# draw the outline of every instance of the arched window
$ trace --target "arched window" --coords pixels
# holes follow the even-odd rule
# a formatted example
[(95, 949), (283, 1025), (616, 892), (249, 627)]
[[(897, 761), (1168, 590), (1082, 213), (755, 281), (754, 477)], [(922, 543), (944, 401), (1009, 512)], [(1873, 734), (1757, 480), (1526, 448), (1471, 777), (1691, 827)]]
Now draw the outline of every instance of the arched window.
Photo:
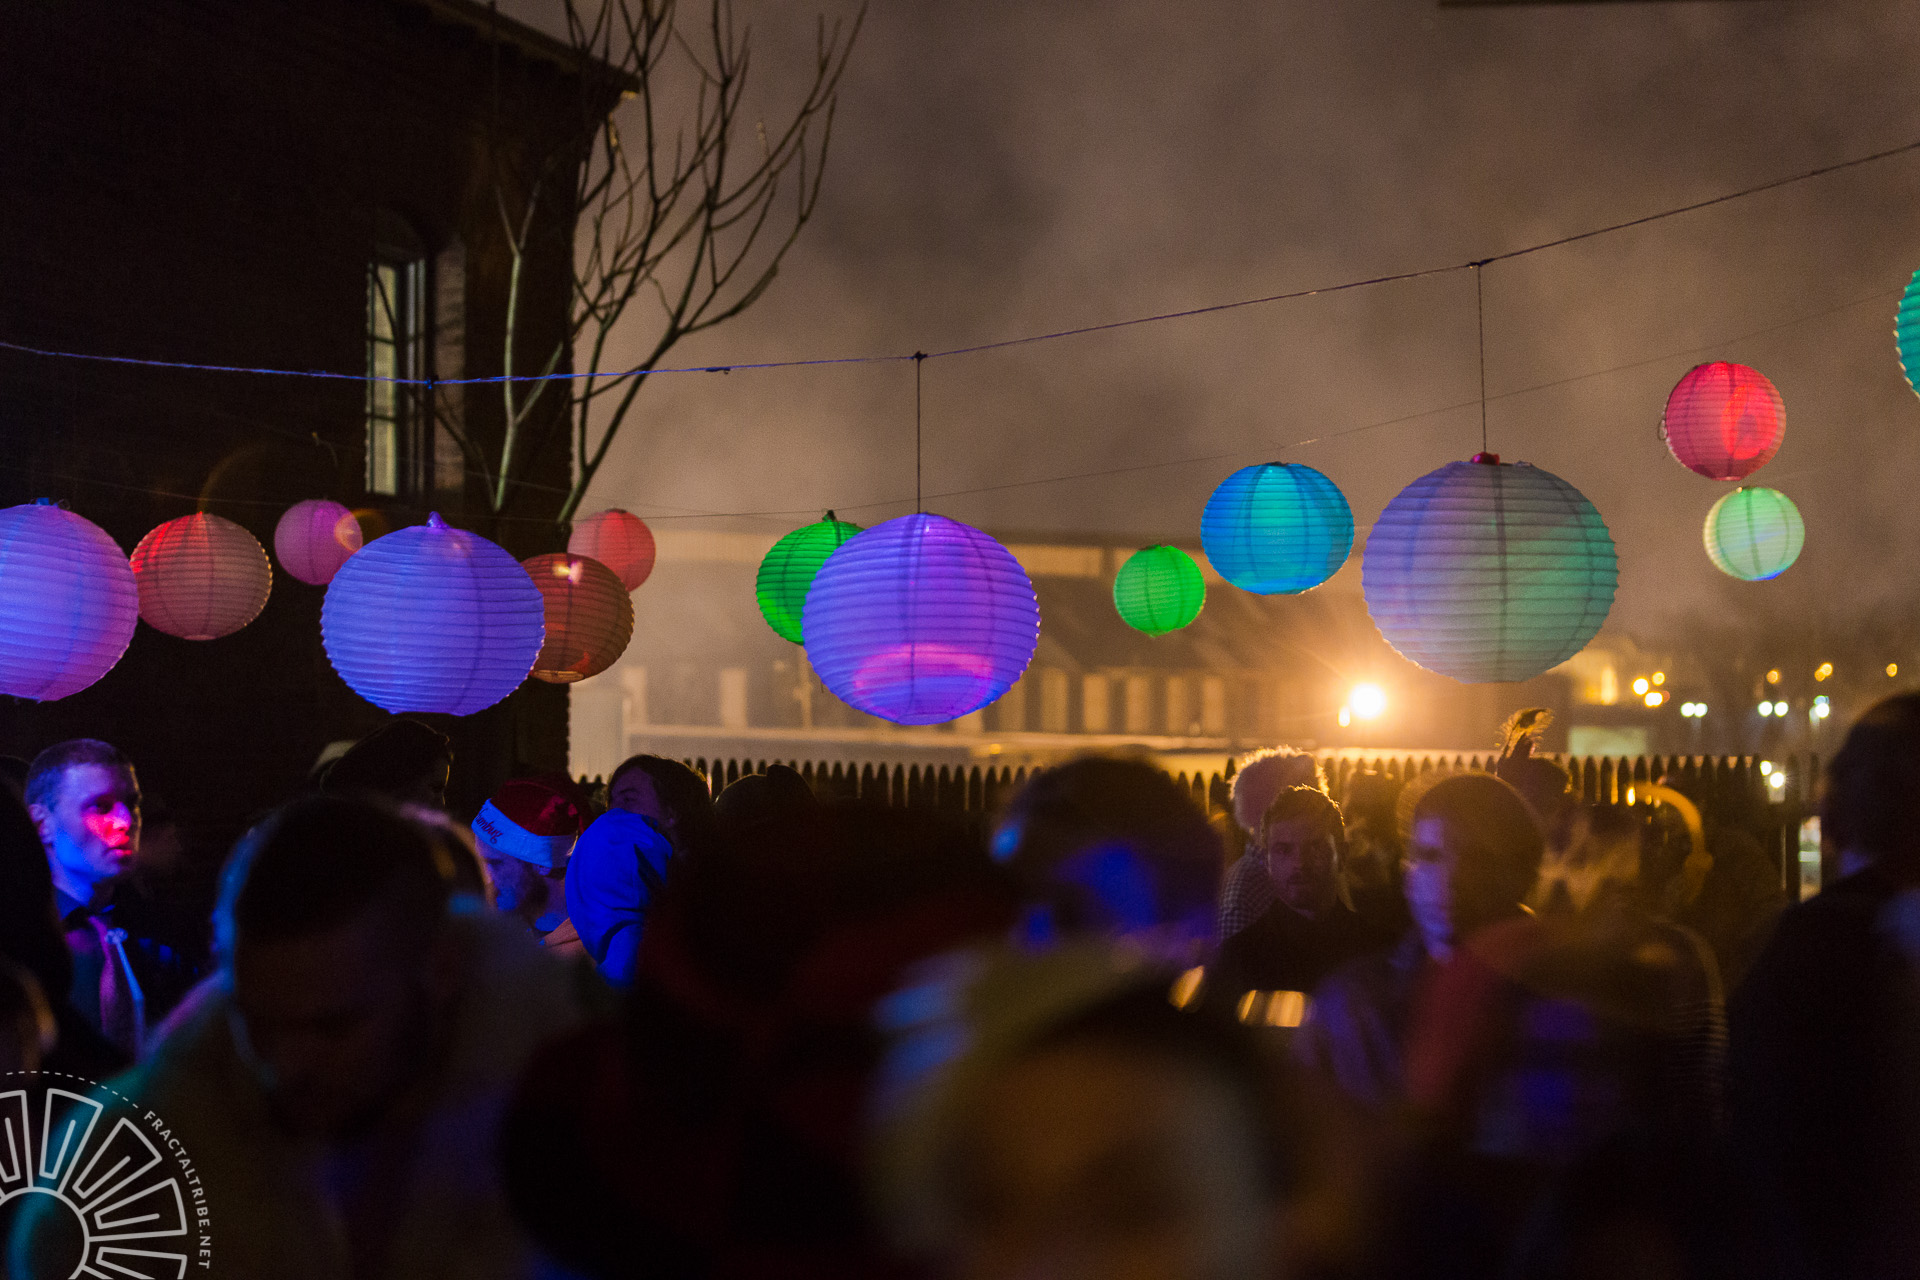
[(376, 217), (374, 246), (367, 273), (366, 489), (370, 494), (408, 496), (421, 490), (428, 442), (428, 398), (424, 389), (410, 383), (427, 375), (429, 327), (427, 253), (419, 236), (403, 218), (383, 210)]

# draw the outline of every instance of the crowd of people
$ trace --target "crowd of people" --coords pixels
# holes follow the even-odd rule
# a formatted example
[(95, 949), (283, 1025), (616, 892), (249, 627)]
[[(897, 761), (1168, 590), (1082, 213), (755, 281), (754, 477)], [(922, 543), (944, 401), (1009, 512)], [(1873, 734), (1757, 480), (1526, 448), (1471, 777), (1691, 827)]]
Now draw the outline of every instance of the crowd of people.
[[(191, 1154), (212, 1209), (211, 1275), (302, 1280), (453, 1277), (972, 1280), (1358, 1280), (1421, 1277), (1920, 1277), (1920, 694), (1870, 709), (1828, 767), (1820, 807), (1831, 877), (1816, 897), (1789, 906), (1780, 867), (1746, 831), (1674, 782), (1649, 786), (1627, 807), (1585, 805), (1522, 724), (1492, 772), (1354, 777), (1334, 798), (1313, 755), (1277, 747), (1241, 761), (1228, 807), (1212, 815), (1148, 760), (1094, 755), (1039, 771), (986, 826), (954, 815), (826, 803), (780, 765), (713, 793), (687, 765), (642, 754), (594, 789), (557, 774), (508, 781), (474, 816), (446, 813), (451, 743), (427, 724), (399, 718), (318, 770), (309, 788), (254, 824), (224, 861), (211, 913), (170, 910), (143, 886), (143, 800), (135, 764), (103, 741), (62, 741), (0, 773), (0, 1087), (40, 1078), (97, 1080), (169, 1126)], [(74, 1243), (40, 1196), (0, 1200), (7, 1277), (75, 1275)]]

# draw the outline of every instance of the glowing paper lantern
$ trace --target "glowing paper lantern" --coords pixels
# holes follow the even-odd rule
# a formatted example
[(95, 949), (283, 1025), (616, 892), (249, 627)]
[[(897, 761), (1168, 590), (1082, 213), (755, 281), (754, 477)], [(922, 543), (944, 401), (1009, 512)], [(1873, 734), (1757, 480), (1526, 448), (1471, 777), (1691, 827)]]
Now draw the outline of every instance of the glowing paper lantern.
[(1122, 620), (1135, 629), (1155, 637), (1187, 626), (1197, 618), (1205, 601), (1204, 577), (1192, 557), (1177, 547), (1162, 545), (1143, 549), (1130, 556), (1116, 576), (1113, 589), (1115, 605)]
[(1896, 317), (1895, 338), (1898, 358), (1909, 385), (1920, 395), (1920, 271), (1916, 271), (1900, 300)]
[(1745, 477), (1771, 461), (1783, 441), (1785, 422), (1784, 404), (1777, 390), (1765, 376), (1746, 366), (1725, 362), (1698, 365), (1683, 377), (1670, 394), (1662, 421), (1662, 435), (1673, 457), (1691, 470), (1715, 480), (1735, 480)]
[(448, 526), (434, 513), (425, 525), (403, 528), (369, 543), (342, 566), (325, 592), (321, 619), (323, 643), (332, 666), (361, 697), (391, 712), (437, 712), (466, 716), (492, 705), (510, 694), (530, 673), (545, 640), (543, 595), (520, 564), (506, 550), (475, 534)]
[(521, 562), (544, 600), (545, 641), (531, 671), (534, 678), (551, 683), (570, 683), (603, 672), (621, 655), (631, 639), (634, 621), (633, 601), (623, 583), (608, 568), (591, 558), (554, 552)]
[(1771, 580), (1793, 564), (1803, 548), (1805, 533), (1803, 520), (1794, 503), (1778, 490), (1758, 486), (1740, 488), (1721, 497), (1708, 512), (1703, 529), (1704, 545), (1715, 566), (1728, 575), (1746, 581)]
[(358, 521), (352, 512), (341, 504), (325, 499), (301, 501), (289, 508), (277, 523), (274, 535), (274, 550), (283, 569), (297, 579), (308, 584), (323, 586), (329, 583), (342, 564), (363, 545), (363, 535)]
[(154, 528), (139, 542), (130, 560), (138, 586), (140, 617), (156, 630), (185, 639), (199, 641), (215, 639), (237, 632), (259, 615), (271, 593), (272, 571), (265, 551), (247, 530), (223, 517), (203, 512), (170, 520)]
[(961, 717), (999, 698), (1021, 675), (1035, 652), (1041, 619), (1030, 578), (1006, 548), (978, 529), (938, 515), (917, 514), (896, 518), (857, 535), (831, 554), (815, 577), (803, 611), (803, 638), (813, 667), (829, 690), (852, 707), (900, 724), (934, 724)]
[(93, 523), (46, 500), (0, 510), (0, 693), (37, 701), (52, 701), (84, 690), (105, 675), (125, 653), (138, 621), (138, 588), (128, 560), (113, 539)]
[(637, 517), (621, 509), (613, 508), (595, 514), (575, 523), (566, 548), (570, 554), (591, 558), (611, 569), (629, 591), (636, 589), (649, 577), (655, 564), (657, 551), (654, 538), (648, 526)]
[(1340, 490), (1322, 473), (1301, 464), (1272, 463), (1246, 467), (1227, 478), (1211, 495), (1202, 514), (1201, 534), (1204, 550), (1215, 569), (1230, 583), (1256, 594), (1295, 594), (1322, 584), (1344, 564), (1352, 548), (1354, 526), (1350, 507)]
[(1363, 589), (1370, 614), (1389, 644), (1415, 664), (1466, 683), (1521, 681), (1542, 673), (1581, 650), (1607, 618), (1616, 589), (1617, 563), (1613, 540), (1597, 511), (1580, 492), (1556, 476), (1525, 464), (1501, 464), (1495, 455), (1480, 454), (1473, 461), (1449, 463), (1411, 483), (1387, 505), (1368, 538), (1362, 565)]
[(802, 619), (807, 593), (821, 565), (838, 547), (862, 531), (859, 525), (838, 521), (830, 510), (822, 520), (795, 530), (778, 540), (760, 564), (756, 580), (756, 595), (761, 613), (771, 628), (783, 638), (798, 644), (803, 640)]

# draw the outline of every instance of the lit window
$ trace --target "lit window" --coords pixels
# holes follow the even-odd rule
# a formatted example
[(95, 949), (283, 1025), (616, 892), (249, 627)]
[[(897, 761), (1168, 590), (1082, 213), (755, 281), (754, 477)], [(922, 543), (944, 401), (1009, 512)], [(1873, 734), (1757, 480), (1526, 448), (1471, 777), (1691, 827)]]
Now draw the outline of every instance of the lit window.
[(408, 495), (420, 486), (425, 396), (409, 382), (424, 377), (427, 365), (426, 255), (418, 237), (400, 219), (383, 213), (378, 223), (374, 252), (367, 269), (366, 490), (373, 495)]

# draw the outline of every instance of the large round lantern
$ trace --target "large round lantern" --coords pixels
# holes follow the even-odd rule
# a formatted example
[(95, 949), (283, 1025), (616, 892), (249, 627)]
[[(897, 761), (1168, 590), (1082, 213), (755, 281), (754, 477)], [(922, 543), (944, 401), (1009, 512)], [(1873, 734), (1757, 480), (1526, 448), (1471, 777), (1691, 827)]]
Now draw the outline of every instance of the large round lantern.
[(598, 674), (613, 664), (630, 642), (634, 623), (632, 599), (619, 577), (595, 559), (563, 553), (551, 553), (531, 558), (521, 563), (544, 599), (545, 639), (531, 673), (534, 678), (551, 683), (570, 683)]
[(982, 531), (939, 515), (915, 514), (893, 519), (855, 536), (833, 553), (816, 574), (803, 611), (803, 636), (810, 662), (828, 689), (854, 708), (896, 723), (918, 725), (948, 722), (995, 701), (1021, 676), (1036, 650), (1040, 621), (1037, 599), (1027, 574), (1005, 548)]
[(1748, 582), (1775, 578), (1795, 562), (1803, 547), (1805, 535), (1803, 520), (1794, 503), (1778, 490), (1759, 486), (1743, 487), (1721, 497), (1708, 512), (1703, 529), (1704, 546), (1715, 566), (1728, 575)]
[(154, 528), (139, 542), (130, 560), (138, 584), (140, 617), (156, 630), (188, 640), (203, 641), (228, 636), (249, 624), (263, 610), (271, 591), (272, 571), (265, 551), (247, 530), (222, 516), (201, 512), (171, 520)]
[(138, 588), (127, 558), (110, 536), (86, 519), (46, 501), (0, 509), (0, 694), (46, 702), (72, 695), (94, 684), (116, 664), (129, 644), (138, 620)]
[(1920, 395), (1920, 271), (1916, 271), (1901, 298), (1896, 315), (1895, 335), (1897, 355), (1903, 372), (1910, 386)]
[(623, 510), (612, 508), (585, 518), (574, 525), (568, 543), (568, 553), (593, 559), (610, 568), (629, 592), (636, 589), (649, 577), (655, 565), (657, 550), (653, 534), (643, 520)]
[(297, 579), (310, 585), (323, 586), (329, 583), (342, 564), (363, 545), (363, 534), (355, 515), (342, 504), (327, 499), (314, 499), (300, 502), (289, 508), (278, 521), (274, 535), (274, 550), (282, 568)]
[(837, 520), (830, 510), (823, 519), (791, 532), (776, 542), (763, 560), (756, 576), (756, 595), (760, 611), (770, 627), (783, 638), (798, 644), (803, 641), (802, 618), (807, 594), (820, 567), (838, 547), (863, 531), (858, 525)]
[(336, 672), (363, 698), (391, 712), (433, 712), (466, 716), (495, 704), (512, 692), (531, 672), (545, 639), (543, 595), (520, 564), (505, 550), (478, 535), (447, 526), (436, 513), (423, 525), (403, 528), (371, 542), (342, 566), (327, 589), (321, 616), (323, 645)]
[(1673, 456), (1686, 467), (1713, 480), (1740, 480), (1773, 459), (1784, 438), (1785, 416), (1783, 401), (1771, 381), (1754, 369), (1726, 361), (1698, 365), (1684, 376), (1670, 394), (1662, 420), (1661, 434)]
[(1154, 637), (1189, 626), (1198, 616), (1205, 601), (1205, 579), (1191, 555), (1180, 549), (1166, 544), (1142, 549), (1127, 559), (1116, 576), (1113, 589), (1116, 610), (1127, 625)]
[(1417, 665), (1466, 683), (1524, 681), (1575, 655), (1595, 635), (1609, 613), (1618, 580), (1613, 540), (1596, 509), (1578, 490), (1552, 474), (1525, 464), (1501, 464), (1496, 455), (1480, 454), (1473, 461), (1450, 463), (1412, 482), (1386, 506), (1367, 539), (1362, 568), (1363, 591), (1371, 617), (1392, 647)]
[(1344, 563), (1352, 548), (1354, 525), (1351, 510), (1343, 494), (1326, 476), (1311, 467), (1289, 463), (1268, 463), (1245, 468), (1228, 477), (1210, 496), (1201, 518), (1202, 547), (1214, 567), (1229, 583), (1256, 594), (1295, 594), (1325, 583)]

